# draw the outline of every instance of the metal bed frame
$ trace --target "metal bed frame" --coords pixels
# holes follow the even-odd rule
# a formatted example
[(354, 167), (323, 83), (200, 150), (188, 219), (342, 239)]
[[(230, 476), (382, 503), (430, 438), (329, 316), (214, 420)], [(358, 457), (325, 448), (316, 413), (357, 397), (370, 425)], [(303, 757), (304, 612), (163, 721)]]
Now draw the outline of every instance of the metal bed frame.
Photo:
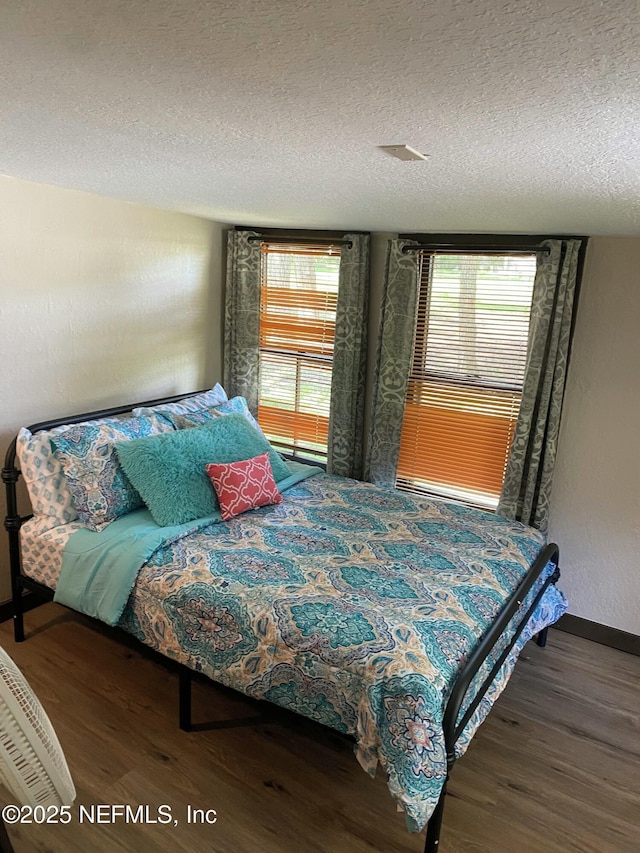
[[(524, 629), (548, 587), (559, 579), (559, 547), (552, 543), (543, 549), (518, 587), (505, 604), (499, 615), (475, 648), (460, 671), (444, 710), (443, 727), (447, 766), (447, 775), (436, 807), (427, 825), (424, 853), (438, 853), (446, 792), (450, 772), (456, 760), (455, 749), (456, 743)], [(11, 578), (14, 636), (17, 643), (25, 641), (23, 592), (31, 590), (43, 603), (53, 599), (54, 592), (50, 588), (22, 574), (19, 535), (20, 526), (33, 515), (21, 516), (18, 511), (16, 486), (21, 472), (16, 466), (16, 438), (7, 449), (1, 476), (5, 485), (7, 512), (4, 522), (8, 535)], [(460, 714), (471, 683), (495, 647), (513, 618), (549, 563), (553, 564), (555, 571), (546, 577), (528, 609), (520, 619), (513, 635), (498, 657), (462, 716)], [(189, 392), (173, 396), (100, 410), (38, 423), (27, 428), (33, 433), (42, 430), (49, 430), (59, 426), (126, 414), (138, 406), (153, 406), (176, 402), (200, 392)], [(191, 706), (192, 671), (185, 666), (179, 665), (179, 728), (186, 732), (192, 731)], [(542, 647), (546, 646), (547, 632), (546, 628), (537, 635), (536, 643)]]

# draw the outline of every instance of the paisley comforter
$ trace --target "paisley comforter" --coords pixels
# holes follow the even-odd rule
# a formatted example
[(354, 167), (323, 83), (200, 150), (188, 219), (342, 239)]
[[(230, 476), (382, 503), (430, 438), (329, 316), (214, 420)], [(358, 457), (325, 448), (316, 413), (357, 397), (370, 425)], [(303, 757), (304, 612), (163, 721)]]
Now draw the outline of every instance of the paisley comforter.
[[(390, 791), (414, 830), (422, 828), (435, 807), (447, 773), (442, 728), (443, 706), (461, 665), (503, 606), (545, 544), (540, 532), (484, 512), (386, 490), (364, 483), (320, 474), (287, 490), (284, 503), (248, 513), (225, 523), (215, 523), (159, 548), (141, 569), (120, 624), (146, 644), (220, 682), (256, 698), (265, 699), (356, 737), (357, 758), (371, 774), (379, 762), (387, 773)], [(520, 648), (536, 631), (558, 619), (567, 607), (561, 594), (552, 585), (456, 746), (459, 755), (507, 682)]]

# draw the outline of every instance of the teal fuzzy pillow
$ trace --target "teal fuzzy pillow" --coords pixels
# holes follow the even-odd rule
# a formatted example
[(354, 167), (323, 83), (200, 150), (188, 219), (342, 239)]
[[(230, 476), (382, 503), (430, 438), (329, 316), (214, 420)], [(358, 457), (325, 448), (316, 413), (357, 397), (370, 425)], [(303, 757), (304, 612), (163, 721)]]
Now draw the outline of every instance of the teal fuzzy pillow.
[(157, 524), (161, 526), (171, 526), (211, 515), (220, 507), (204, 466), (210, 463), (228, 463), (248, 459), (268, 451), (275, 481), (283, 480), (291, 474), (288, 467), (265, 438), (260, 435), (242, 415), (234, 414), (219, 418), (201, 427), (177, 431), (117, 444), (116, 448), (121, 465), (134, 488), (139, 492)]

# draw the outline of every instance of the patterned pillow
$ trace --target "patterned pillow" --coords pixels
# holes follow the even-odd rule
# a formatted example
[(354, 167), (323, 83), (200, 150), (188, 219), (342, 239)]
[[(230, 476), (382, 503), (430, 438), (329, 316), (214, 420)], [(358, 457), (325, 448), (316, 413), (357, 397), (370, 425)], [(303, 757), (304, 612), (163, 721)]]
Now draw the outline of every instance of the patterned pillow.
[(209, 463), (205, 467), (217, 495), (223, 520), (228, 520), (248, 510), (282, 502), (282, 498), (274, 480), (268, 451), (249, 459), (228, 464), (216, 463)]
[(78, 514), (73, 504), (71, 493), (66, 482), (60, 461), (52, 451), (50, 438), (67, 428), (60, 427), (53, 430), (37, 432), (33, 434), (25, 427), (20, 430), (17, 437), (16, 448), (21, 472), (26, 485), (34, 515), (50, 518), (50, 527), (70, 522), (78, 518)]
[(185, 414), (167, 414), (162, 416), (172, 423), (175, 429), (181, 429), (204, 425), (217, 417), (232, 414), (242, 414), (254, 428), (265, 438), (263, 431), (249, 409), (246, 399), (241, 396), (237, 396), (220, 405)]
[(51, 436), (51, 445), (62, 467), (75, 508), (81, 521), (92, 530), (97, 530), (116, 518), (142, 506), (142, 499), (126, 477), (116, 455), (115, 444), (171, 431), (173, 427), (156, 417), (106, 418), (105, 420), (66, 426), (60, 433)]
[(186, 398), (174, 403), (159, 404), (152, 407), (140, 407), (132, 410), (132, 415), (137, 417), (144, 416), (149, 416), (153, 414), (164, 416), (175, 414), (183, 415), (223, 404), (228, 400), (227, 394), (218, 382), (211, 390)]

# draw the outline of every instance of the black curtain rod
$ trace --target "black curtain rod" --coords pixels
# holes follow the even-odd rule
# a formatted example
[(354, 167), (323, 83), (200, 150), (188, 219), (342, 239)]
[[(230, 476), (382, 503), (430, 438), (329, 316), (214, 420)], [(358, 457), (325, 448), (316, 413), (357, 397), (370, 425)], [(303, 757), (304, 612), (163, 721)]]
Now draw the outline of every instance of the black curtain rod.
[(311, 245), (342, 245), (351, 248), (353, 244), (351, 240), (344, 240), (328, 238), (309, 238), (278, 236), (270, 237), (272, 236), (256, 234), (248, 237), (248, 242), (260, 242), (293, 245), (297, 243)]
[(522, 246), (507, 246), (500, 248), (493, 246), (476, 246), (474, 245), (463, 247), (459, 245), (434, 243), (427, 244), (404, 245), (401, 251), (405, 254), (415, 251), (439, 252), (445, 254), (495, 254), (499, 255), (510, 254), (549, 254), (550, 247)]

